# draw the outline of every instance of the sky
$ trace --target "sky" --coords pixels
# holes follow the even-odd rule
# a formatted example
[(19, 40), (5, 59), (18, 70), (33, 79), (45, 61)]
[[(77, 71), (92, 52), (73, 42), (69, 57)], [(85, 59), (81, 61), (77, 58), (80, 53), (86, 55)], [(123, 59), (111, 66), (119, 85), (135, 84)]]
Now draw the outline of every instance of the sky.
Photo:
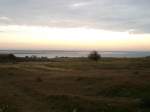
[(111, 50), (134, 51), (150, 51), (150, 0), (0, 0), (0, 49), (24, 49), (31, 50), (29, 49), (58, 50)]

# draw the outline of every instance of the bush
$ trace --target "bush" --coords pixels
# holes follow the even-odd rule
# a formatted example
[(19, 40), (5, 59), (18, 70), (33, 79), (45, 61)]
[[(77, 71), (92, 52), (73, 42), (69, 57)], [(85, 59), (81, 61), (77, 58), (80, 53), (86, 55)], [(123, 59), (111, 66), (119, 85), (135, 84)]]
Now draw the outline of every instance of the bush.
[(101, 55), (96, 51), (92, 51), (88, 56), (88, 58), (94, 61), (97, 61), (101, 59)]
[(16, 61), (16, 56), (13, 54), (0, 54), (0, 62), (12, 62)]
[(141, 107), (144, 108), (150, 108), (150, 97), (146, 97), (148, 98), (142, 98), (141, 101)]

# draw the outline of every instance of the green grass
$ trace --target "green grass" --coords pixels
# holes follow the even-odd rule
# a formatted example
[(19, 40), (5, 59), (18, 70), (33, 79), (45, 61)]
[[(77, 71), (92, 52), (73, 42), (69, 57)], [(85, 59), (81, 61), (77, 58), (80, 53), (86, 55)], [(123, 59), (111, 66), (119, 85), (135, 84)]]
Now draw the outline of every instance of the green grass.
[(18, 112), (15, 106), (5, 101), (6, 102), (2, 102), (2, 98), (0, 104), (0, 112)]

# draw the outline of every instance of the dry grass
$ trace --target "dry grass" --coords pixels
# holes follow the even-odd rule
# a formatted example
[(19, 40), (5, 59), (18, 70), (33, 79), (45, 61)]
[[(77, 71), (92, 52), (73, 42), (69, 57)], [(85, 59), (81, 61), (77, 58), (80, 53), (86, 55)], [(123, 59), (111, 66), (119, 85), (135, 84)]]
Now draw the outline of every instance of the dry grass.
[(150, 101), (145, 99), (149, 99), (150, 91), (150, 59), (143, 58), (135, 59), (104, 59), (98, 62), (94, 62), (83, 59), (68, 59), (56, 61), (44, 62), (21, 62), (13, 64), (10, 63), (0, 64), (0, 112), (64, 112), (138, 112), (136, 111), (145, 112), (150, 112), (149, 104)]

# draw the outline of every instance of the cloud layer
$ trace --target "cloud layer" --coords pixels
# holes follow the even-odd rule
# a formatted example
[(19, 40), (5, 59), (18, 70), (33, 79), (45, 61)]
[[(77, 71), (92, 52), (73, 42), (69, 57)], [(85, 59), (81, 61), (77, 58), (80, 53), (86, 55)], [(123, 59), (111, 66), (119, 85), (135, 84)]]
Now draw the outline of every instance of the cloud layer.
[(150, 0), (1, 0), (0, 3), (0, 24), (6, 25), (9, 24), (15, 24), (20, 25), (24, 24), (29, 25), (44, 25), (52, 27), (85, 27), (103, 29), (108, 30), (123, 31), (127, 31), (145, 33), (150, 33)]

